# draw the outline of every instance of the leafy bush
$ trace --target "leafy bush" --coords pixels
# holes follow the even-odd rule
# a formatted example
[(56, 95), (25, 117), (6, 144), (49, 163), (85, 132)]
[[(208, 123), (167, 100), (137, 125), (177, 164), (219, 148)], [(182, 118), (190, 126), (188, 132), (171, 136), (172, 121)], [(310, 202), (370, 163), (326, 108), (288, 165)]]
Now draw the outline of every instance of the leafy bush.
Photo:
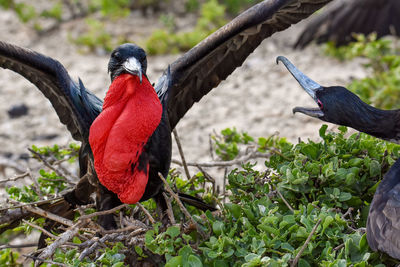
[[(287, 266), (291, 264), (315, 226), (320, 222), (315, 233), (301, 255), (298, 266), (377, 266), (382, 262), (389, 264), (391, 260), (369, 250), (364, 231), (368, 207), (379, 180), (399, 156), (400, 146), (379, 140), (364, 134), (354, 134), (346, 138), (346, 127), (341, 127), (339, 133), (326, 133), (326, 125), (320, 129), (321, 142), (304, 142), (294, 145), (281, 138), (258, 138), (258, 148), (261, 152), (276, 151), (265, 164), (269, 169), (261, 172), (254, 170), (251, 163), (244, 164), (242, 169), (235, 169), (228, 176), (229, 203), (223, 205), (220, 216), (206, 211), (206, 221), (198, 219), (208, 230), (210, 237), (203, 239), (197, 235), (188, 235), (179, 231), (179, 227), (171, 227), (165, 232), (159, 232), (158, 227), (146, 233), (146, 247), (154, 253), (166, 256), (167, 266), (175, 266), (189, 264), (197, 266)], [(236, 130), (226, 129), (222, 135), (234, 137), (224, 141), (229, 144), (243, 142)], [(227, 145), (223, 156), (231, 153), (231, 147)], [(252, 137), (248, 142), (254, 144)]]
[[(191, 206), (187, 207), (193, 219), (188, 219), (173, 200), (171, 207), (176, 223), (166, 228), (160, 223), (153, 224), (150, 230), (144, 231), (142, 239), (138, 237), (130, 241), (118, 241), (129, 235), (115, 234), (116, 241), (110, 240), (97, 250), (97, 256), (90, 256), (80, 259), (81, 252), (86, 246), (77, 235), (72, 240), (78, 248), (58, 248), (53, 257), (53, 261), (76, 266), (121, 266), (134, 262), (159, 259), (165, 262), (165, 266), (289, 266), (298, 260), (298, 266), (391, 266), (398, 262), (382, 254), (371, 251), (366, 241), (365, 227), (369, 204), (380, 180), (400, 154), (400, 146), (380, 140), (364, 134), (354, 134), (347, 137), (347, 129), (341, 126), (338, 133), (326, 132), (327, 126), (322, 126), (320, 130), (321, 142), (310, 141), (293, 144), (282, 138), (275, 136), (257, 139), (234, 129), (224, 129), (220, 136), (213, 137), (220, 159), (230, 160), (239, 156), (241, 150), (257, 149), (259, 153), (271, 153), (270, 157), (265, 162), (266, 170), (256, 170), (251, 162), (244, 163), (241, 168), (233, 169), (228, 175), (227, 192), (214, 193), (213, 184), (205, 186), (209, 179), (205, 173), (200, 172), (188, 180), (183, 179), (172, 169), (167, 180), (170, 186), (176, 191), (192, 195), (202, 195), (208, 203), (216, 202), (220, 206), (220, 211), (203, 213)], [(40, 192), (48, 194), (63, 190), (63, 185), (51, 180), (54, 175), (41, 170), (41, 174), (45, 179), (39, 183)], [(37, 195), (32, 184), (26, 191), (13, 187), (8, 189), (13, 199), (35, 201)], [(56, 146), (52, 148), (34, 148), (43, 155), (65, 158), (74, 155)], [(141, 203), (154, 218), (158, 217), (154, 200)], [(120, 218), (132, 218), (135, 204), (120, 214)], [(32, 228), (24, 223), (13, 230), (29, 233)], [(10, 261), (13, 257), (8, 249), (0, 260)], [(30, 222), (41, 226), (45, 223), (43, 217)], [(143, 214), (135, 217), (146, 223), (147, 217)], [(99, 238), (94, 236), (85, 242), (95, 242)], [(76, 214), (76, 221), (83, 214)], [(88, 225), (82, 232), (88, 231)]]
[(352, 81), (347, 87), (367, 103), (371, 103), (378, 107), (389, 109), (398, 108), (398, 104), (400, 99), (400, 63), (399, 48), (396, 42), (390, 40), (392, 39), (377, 39), (376, 34), (372, 34), (366, 37), (360, 34), (356, 36), (357, 41), (349, 44), (349, 45), (336, 48), (333, 43), (328, 43), (325, 48), (326, 53), (341, 60), (347, 60), (356, 57), (361, 57), (366, 58), (367, 62), (364, 67), (372, 73), (366, 78)]

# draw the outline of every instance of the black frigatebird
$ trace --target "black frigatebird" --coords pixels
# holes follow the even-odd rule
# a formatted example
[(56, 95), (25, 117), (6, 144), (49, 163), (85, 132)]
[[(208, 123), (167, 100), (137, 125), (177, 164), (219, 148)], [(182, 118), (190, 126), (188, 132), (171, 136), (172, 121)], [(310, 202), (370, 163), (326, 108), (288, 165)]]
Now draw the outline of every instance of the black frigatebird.
[[(281, 56), (276, 59), (282, 62), (301, 86), (314, 100), (318, 106), (314, 108), (294, 107), (293, 112), (299, 112), (324, 121), (332, 123), (351, 127), (359, 131), (396, 143), (400, 143), (400, 110), (383, 110), (375, 108), (365, 103), (356, 95), (345, 88), (340, 86), (324, 87), (312, 80), (297, 69), (289, 60)], [(380, 250), (395, 258), (400, 259), (400, 160), (399, 158), (384, 176), (376, 191), (370, 206), (367, 222), (367, 239), (370, 246), (373, 250)]]
[(400, 1), (396, 0), (336, 0), (321, 13), (310, 20), (303, 31), (298, 38), (294, 46), (297, 48), (304, 48), (314, 40), (319, 44), (329, 41), (333, 41), (338, 46), (344, 45), (354, 40), (353, 33), (361, 33), (365, 35), (376, 32), (378, 38), (389, 34), (400, 36)]
[[(109, 209), (119, 204), (120, 200), (130, 203), (141, 201), (154, 197), (163, 210), (162, 183), (158, 176), (159, 172), (166, 177), (169, 168), (171, 155), (171, 131), (190, 108), (212, 89), (229, 76), (254, 50), (263, 40), (276, 32), (281, 31), (307, 17), (331, 0), (266, 0), (249, 9), (211, 35), (171, 64), (160, 78), (153, 90), (146, 74), (147, 59), (144, 50), (134, 44), (125, 44), (117, 48), (112, 52), (108, 67), (112, 82), (104, 103), (84, 87), (81, 80), (77, 83), (72, 80), (63, 66), (57, 61), (33, 51), (15, 46), (4, 42), (0, 42), (0, 67), (11, 69), (29, 80), (50, 100), (62, 123), (66, 125), (74, 139), (82, 142), (79, 159), (81, 179), (74, 190), (66, 195), (62, 211), (68, 203), (83, 204), (88, 202), (91, 192), (97, 191), (97, 205), (99, 210)], [(114, 228), (116, 223), (108, 219), (102, 223), (105, 228)], [(98, 183), (98, 178), (107, 188)]]

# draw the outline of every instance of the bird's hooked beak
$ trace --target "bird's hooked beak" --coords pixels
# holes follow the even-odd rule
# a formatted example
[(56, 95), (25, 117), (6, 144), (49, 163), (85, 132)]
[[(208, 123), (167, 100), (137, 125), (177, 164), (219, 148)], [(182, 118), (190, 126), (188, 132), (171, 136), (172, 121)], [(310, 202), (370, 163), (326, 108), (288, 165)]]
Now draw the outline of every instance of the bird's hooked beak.
[[(323, 87), (308, 77), (295, 67), (287, 58), (282, 56), (277, 56), (276, 63), (282, 62), (292, 75), (296, 79), (300, 85), (314, 100), (318, 105), (318, 99), (316, 95), (316, 92), (323, 89)], [(293, 113), (299, 112), (314, 117), (319, 118), (324, 116), (323, 111), (319, 108), (312, 108), (296, 107), (293, 109)]]
[(124, 70), (129, 73), (133, 75), (135, 75), (139, 77), (140, 83), (142, 83), (142, 67), (139, 61), (134, 57), (128, 57), (130, 58), (126, 59), (122, 66), (123, 66)]

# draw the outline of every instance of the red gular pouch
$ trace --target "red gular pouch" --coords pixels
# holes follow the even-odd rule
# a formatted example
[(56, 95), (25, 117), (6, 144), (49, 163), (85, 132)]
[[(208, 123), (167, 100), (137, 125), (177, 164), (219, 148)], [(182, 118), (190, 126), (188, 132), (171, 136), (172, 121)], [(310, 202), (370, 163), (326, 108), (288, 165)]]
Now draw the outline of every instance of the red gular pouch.
[(95, 120), (91, 126), (89, 136), (89, 142), (93, 153), (95, 169), (100, 182), (108, 189), (117, 194), (120, 199), (123, 203), (133, 204), (139, 201), (143, 195), (147, 184), (148, 178), (149, 162), (144, 152), (145, 145), (159, 124), (162, 116), (162, 106), (156, 93), (153, 87), (144, 75), (143, 80), (140, 84), (139, 77), (129, 74), (123, 74), (114, 79), (110, 87), (104, 100), (103, 109), (99, 116)]

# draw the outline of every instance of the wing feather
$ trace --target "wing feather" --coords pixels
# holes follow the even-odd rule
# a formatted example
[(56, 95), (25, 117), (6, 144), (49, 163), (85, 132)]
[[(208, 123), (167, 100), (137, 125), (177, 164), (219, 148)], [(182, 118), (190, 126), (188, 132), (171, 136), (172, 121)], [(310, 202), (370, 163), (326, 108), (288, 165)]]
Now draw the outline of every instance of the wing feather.
[[(177, 60), (170, 65), (171, 75), (171, 84), (168, 88), (169, 93), (168, 102), (168, 111), (171, 128), (173, 129), (179, 121), (195, 102), (197, 102), (212, 89), (225, 79), (238, 67), (242, 65), (244, 61), (258, 46), (264, 39), (270, 36), (274, 33), (285, 29), (310, 15), (323, 6), (332, 0), (266, 0), (256, 5), (244, 12), (194, 47)], [(165, 80), (165, 73), (159, 81)], [(162, 86), (156, 86), (156, 90)]]
[(380, 250), (395, 258), (400, 259), (400, 178), (400, 160), (399, 158), (384, 177), (377, 189), (370, 207), (367, 223), (367, 239), (370, 246), (373, 250)]
[(35, 85), (49, 100), (56, 111), (61, 122), (66, 125), (72, 136), (75, 140), (83, 141), (87, 140), (90, 126), (95, 118), (101, 111), (102, 105), (102, 101), (93, 94), (86, 90), (82, 82), (76, 83), (72, 80), (67, 72), (60, 62), (36, 52), (4, 42), (0, 42), (0, 67), (11, 70), (18, 73)]
[(318, 43), (333, 41), (338, 45), (343, 45), (353, 40), (352, 33), (362, 33), (366, 35), (376, 31), (378, 38), (390, 34), (400, 35), (400, 21), (399, 17), (400, 7), (400, 1), (396, 0), (341, 0), (335, 2), (328, 6), (324, 12), (310, 21), (304, 30), (300, 35), (294, 46), (297, 48), (303, 48), (314, 40)]

